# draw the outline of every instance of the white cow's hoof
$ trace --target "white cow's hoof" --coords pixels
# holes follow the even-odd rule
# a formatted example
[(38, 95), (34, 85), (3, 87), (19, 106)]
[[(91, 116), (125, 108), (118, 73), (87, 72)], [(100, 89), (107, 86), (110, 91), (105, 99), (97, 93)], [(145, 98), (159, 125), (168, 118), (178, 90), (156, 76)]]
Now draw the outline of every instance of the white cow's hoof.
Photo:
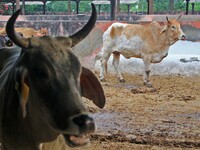
[(149, 82), (144, 82), (144, 86), (145, 85), (149, 88), (153, 88), (153, 85)]
[(125, 79), (118, 79), (121, 83), (125, 83), (126, 82)]
[(106, 82), (105, 78), (99, 80), (102, 82)]

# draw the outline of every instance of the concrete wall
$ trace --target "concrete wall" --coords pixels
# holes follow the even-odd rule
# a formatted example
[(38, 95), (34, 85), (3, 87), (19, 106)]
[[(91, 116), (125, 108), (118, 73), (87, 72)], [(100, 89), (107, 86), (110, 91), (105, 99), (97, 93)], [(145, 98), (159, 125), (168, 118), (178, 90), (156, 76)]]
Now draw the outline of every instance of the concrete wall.
[[(81, 15), (70, 16), (66, 16), (62, 15), (58, 16), (53, 15), (25, 16), (21, 16), (18, 18), (18, 22), (16, 24), (17, 27), (32, 27), (36, 29), (38, 29), (42, 27), (47, 27), (49, 31), (50, 35), (67, 35), (72, 34), (82, 27), (87, 21), (88, 20), (90, 16), (82, 14), (84, 15), (79, 14)], [(199, 41), (200, 39), (200, 17), (197, 15), (183, 15), (180, 20), (182, 25), (183, 31), (187, 34), (188, 40), (195, 41)], [(166, 20), (166, 16), (164, 15), (134, 15), (132, 16), (124, 15), (122, 16), (117, 16), (117, 17), (116, 21), (127, 22), (127, 23), (136, 24), (134, 23), (140, 24), (147, 23), (153, 21), (165, 22)], [(102, 31), (111, 23), (108, 19), (109, 19), (109, 16), (98, 16), (97, 25)], [(4, 27), (6, 24), (7, 19), (8, 21), (9, 16), (0, 16), (0, 27)], [(175, 15), (168, 15), (168, 18), (176, 18), (179, 16)], [(98, 25), (100, 24), (101, 26)]]
[[(49, 34), (54, 36), (61, 35), (70, 35), (74, 33), (82, 27), (86, 23), (90, 16), (85, 15), (71, 16), (57, 16), (51, 15), (49, 16), (20, 16), (16, 23), (16, 27), (32, 27), (36, 29), (39, 29), (43, 27), (47, 27), (49, 31)], [(94, 58), (100, 49), (102, 44), (102, 37), (103, 33), (113, 22), (107, 20), (101, 20), (103, 16), (99, 16), (95, 27), (88, 37), (85, 39), (75, 47), (75, 53), (79, 56), (86, 66), (91, 68), (94, 62)], [(189, 41), (200, 41), (200, 17), (197, 15), (183, 15), (180, 19), (182, 28), (186, 35)], [(166, 15), (135, 15), (133, 16), (118, 16), (116, 21), (114, 22), (119, 21), (134, 24), (142, 24), (147, 23), (153, 21), (166, 22)], [(0, 16), (0, 27), (5, 27), (7, 21), (10, 16)], [(179, 17), (176, 15), (168, 16), (169, 19)], [(103, 19), (108, 19), (107, 16)]]

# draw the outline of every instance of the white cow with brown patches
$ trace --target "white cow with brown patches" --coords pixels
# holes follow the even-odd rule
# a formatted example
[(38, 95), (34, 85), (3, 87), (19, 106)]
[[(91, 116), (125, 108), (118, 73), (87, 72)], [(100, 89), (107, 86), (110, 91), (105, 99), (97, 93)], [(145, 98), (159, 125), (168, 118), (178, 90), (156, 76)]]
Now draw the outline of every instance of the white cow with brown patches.
[(186, 36), (183, 32), (180, 27), (180, 23), (177, 21), (180, 17), (177, 19), (167, 20), (167, 23), (163, 26), (158, 23), (154, 21), (149, 24), (143, 25), (128, 24), (120, 23), (114, 23), (104, 32), (103, 37), (103, 45), (102, 49), (96, 57), (96, 60), (100, 59), (101, 63), (100, 76), (100, 81), (105, 81), (105, 71), (107, 71), (107, 62), (111, 54), (113, 54), (113, 65), (117, 74), (117, 76), (120, 82), (125, 82), (125, 81), (120, 72), (118, 68), (120, 56), (121, 53), (127, 59), (134, 57), (143, 59), (144, 65), (144, 84), (150, 87), (152, 86), (150, 82), (149, 76), (150, 70), (150, 63), (158, 63), (162, 61), (168, 54), (169, 47), (179, 40), (185, 40)]

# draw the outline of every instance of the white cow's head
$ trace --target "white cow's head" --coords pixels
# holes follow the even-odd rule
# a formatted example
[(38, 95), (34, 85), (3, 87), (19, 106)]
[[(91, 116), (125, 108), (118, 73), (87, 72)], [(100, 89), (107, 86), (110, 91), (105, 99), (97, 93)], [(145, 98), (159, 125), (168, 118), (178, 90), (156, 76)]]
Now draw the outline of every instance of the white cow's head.
[(174, 44), (176, 41), (181, 40), (186, 40), (186, 36), (182, 30), (180, 26), (180, 25), (179, 21), (178, 21), (181, 16), (180, 15), (177, 19), (173, 19), (169, 20), (168, 17), (166, 17), (167, 21), (166, 25), (163, 28), (161, 32), (161, 34), (166, 33), (170, 42), (170, 44)]

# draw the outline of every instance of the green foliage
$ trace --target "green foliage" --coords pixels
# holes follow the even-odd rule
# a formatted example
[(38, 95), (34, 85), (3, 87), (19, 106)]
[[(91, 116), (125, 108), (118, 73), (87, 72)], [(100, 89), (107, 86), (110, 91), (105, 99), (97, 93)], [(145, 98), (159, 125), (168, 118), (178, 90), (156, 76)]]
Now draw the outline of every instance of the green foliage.
[(185, 11), (186, 7), (186, 3), (185, 5), (184, 0), (175, 0), (174, 5), (174, 10), (177, 11)]
[[(68, 2), (67, 0), (65, 1), (52, 1), (49, 3), (47, 3), (46, 8), (47, 11), (50, 12), (67, 12), (68, 10)], [(80, 1), (79, 6), (79, 10), (80, 14), (82, 12), (89, 12), (91, 9), (90, 2), (86, 1)], [(71, 10), (72, 12), (76, 12), (76, 3), (73, 1), (71, 1)]]
[[(194, 11), (200, 12), (200, 3), (195, 3), (194, 7)], [(189, 5), (189, 7), (190, 13), (192, 9), (192, 5)]]
[(67, 7), (68, 3), (67, 1), (52, 1), (46, 4), (46, 11), (51, 12), (66, 12), (67, 11)]
[[(164, 13), (169, 11), (169, 0), (154, 0), (154, 12), (157, 13)], [(174, 0), (174, 11), (185, 11), (186, 5), (184, 2), (184, 0)]]
[(102, 5), (101, 8), (101, 12), (110, 12), (110, 5)]
[[(64, 0), (62, 1), (48, 1), (46, 4), (46, 12), (67, 12), (68, 10), (68, 0)], [(157, 13), (165, 13), (169, 12), (169, 1), (171, 0), (154, 0), (154, 12)], [(133, 4), (130, 5), (130, 12), (134, 12), (145, 13), (147, 12), (147, 0), (139, 0), (137, 3)], [(80, 0), (79, 7), (79, 13), (84, 13), (91, 12), (91, 7), (90, 2), (91, 4), (91, 0)], [(41, 5), (26, 5), (25, 9), (25, 13), (28, 14), (33, 14), (36, 12), (41, 12), (42, 14), (43, 9), (43, 5), (39, 4)], [(179, 11), (185, 12), (186, 8), (186, 4), (185, 4), (184, 0), (174, 0), (174, 11), (177, 12), (181, 12)], [(7, 7), (6, 3), (0, 3), (0, 14), (4, 14), (3, 15), (12, 13), (12, 6)], [(107, 5), (101, 5), (100, 10), (101, 8), (101, 12), (109, 13), (110, 11), (110, 5), (106, 4)], [(123, 4), (121, 4), (120, 7), (120, 12), (127, 12), (127, 5)], [(71, 2), (71, 10), (72, 12), (76, 12), (76, 2), (72, 1)], [(200, 11), (200, 3), (195, 3), (195, 11)], [(189, 4), (189, 12), (191, 12), (192, 8), (191, 1)], [(97, 4), (97, 11), (99, 11), (99, 8)]]
[(60, 12), (61, 12), (65, 11), (66, 13), (67, 9), (67, 3), (69, 2), (63, 1), (54, 2), (56, 1), (52, 2), (52, 3), (51, 7), (53, 11)]
[(80, 1), (79, 6), (79, 11), (80, 13), (89, 12), (91, 11), (91, 7), (90, 3), (92, 2), (86, 1)]
[(169, 10), (169, 0), (154, 0), (154, 11), (157, 12), (165, 12)]
[[(196, 3), (195, 5), (195, 9), (193, 10), (197, 11), (200, 11), (200, 3)], [(190, 6), (190, 11), (192, 8), (191, 7), (193, 6)]]
[(0, 14), (3, 15), (3, 14), (6, 15), (10, 14), (12, 9), (12, 6), (7, 4), (8, 3), (2, 2), (0, 2)]
[(136, 11), (141, 12), (142, 12), (142, 13), (147, 11), (147, 1), (145, 0), (139, 0), (138, 6), (138, 10)]
[(33, 14), (35, 12), (42, 12), (43, 10), (43, 6), (41, 5), (26, 5), (25, 10), (25, 14)]

